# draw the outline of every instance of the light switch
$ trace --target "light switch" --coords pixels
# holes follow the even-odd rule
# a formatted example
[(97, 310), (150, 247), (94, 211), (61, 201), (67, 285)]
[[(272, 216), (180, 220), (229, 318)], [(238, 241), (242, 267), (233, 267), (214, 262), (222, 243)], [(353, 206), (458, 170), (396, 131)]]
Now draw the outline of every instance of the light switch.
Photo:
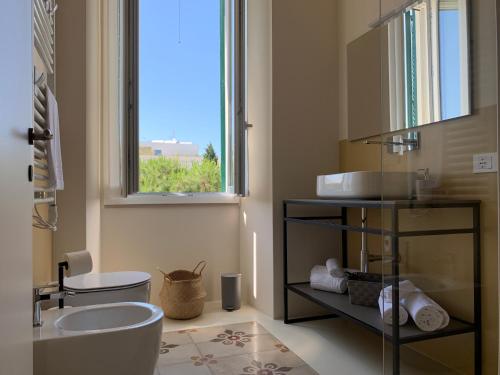
[(490, 173), (498, 171), (497, 160), (497, 153), (488, 153), (484, 154), (477, 154), (473, 155), (473, 173)]

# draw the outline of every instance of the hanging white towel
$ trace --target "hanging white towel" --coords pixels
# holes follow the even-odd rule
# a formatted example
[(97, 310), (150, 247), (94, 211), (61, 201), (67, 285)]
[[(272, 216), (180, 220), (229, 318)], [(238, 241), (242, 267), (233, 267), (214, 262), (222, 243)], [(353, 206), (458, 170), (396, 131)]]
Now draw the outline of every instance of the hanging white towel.
[(408, 312), (415, 322), (418, 328), (423, 331), (430, 332), (445, 328), (449, 324), (450, 320), (449, 314), (440, 306), (436, 302), (426, 295), (420, 290), (410, 294), (400, 300), (401, 304)]
[(61, 151), (58, 107), (56, 99), (48, 87), (46, 88), (47, 106), (47, 127), (52, 132), (53, 136), (52, 140), (48, 142), (47, 150), (48, 154), (49, 182), (49, 187), (58, 190), (64, 190), (64, 185), (63, 172)]
[[(384, 299), (382, 295), (380, 295), (378, 300), (379, 308), (383, 320), (386, 324), (393, 325), (393, 312), (394, 310), (392, 306), (392, 301), (388, 301)], [(398, 305), (399, 309), (399, 325), (401, 326), (407, 323), (408, 319), (408, 312), (400, 305)]]
[(326, 265), (327, 269), (331, 276), (336, 277), (344, 277), (345, 275), (344, 269), (341, 266), (336, 258), (331, 258), (326, 261)]
[(310, 282), (311, 288), (319, 290), (338, 293), (343, 294), (347, 289), (347, 279), (344, 277), (339, 278), (337, 277), (332, 277), (325, 266), (315, 265), (311, 271)]

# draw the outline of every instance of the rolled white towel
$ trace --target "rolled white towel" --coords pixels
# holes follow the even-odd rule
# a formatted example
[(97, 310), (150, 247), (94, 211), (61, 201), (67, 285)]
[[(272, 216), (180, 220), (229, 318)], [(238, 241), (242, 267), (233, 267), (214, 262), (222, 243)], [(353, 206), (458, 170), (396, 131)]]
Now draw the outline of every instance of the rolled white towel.
[(347, 282), (346, 278), (342, 277), (340, 278), (336, 277), (332, 277), (325, 266), (315, 265), (311, 271), (310, 282), (311, 288), (319, 290), (338, 293), (343, 294), (347, 289)]
[(449, 314), (440, 306), (436, 302), (426, 295), (420, 290), (410, 294), (404, 298), (400, 299), (401, 303), (406, 309), (415, 322), (418, 328), (423, 331), (430, 332), (445, 328), (449, 324), (450, 320)]
[(80, 251), (65, 253), (65, 259), (68, 263), (68, 270), (67, 272), (68, 276), (74, 276), (91, 272), (93, 267), (93, 264), (91, 254), (85, 250)]
[(328, 271), (332, 277), (338, 277), (340, 278), (345, 276), (344, 269), (343, 269), (336, 258), (331, 258), (326, 261), (326, 266)]
[[(409, 294), (420, 291), (410, 280), (399, 281), (399, 296), (400, 300), (403, 298), (407, 297)], [(392, 301), (392, 285), (388, 286), (383, 289), (383, 295), (385, 300), (388, 301)]]
[[(391, 301), (384, 300), (383, 296), (381, 295), (378, 300), (379, 308), (383, 321), (387, 324), (392, 325), (393, 321), (393, 309)], [(407, 323), (408, 319), (408, 313), (405, 308), (399, 305), (399, 325), (401, 326)]]

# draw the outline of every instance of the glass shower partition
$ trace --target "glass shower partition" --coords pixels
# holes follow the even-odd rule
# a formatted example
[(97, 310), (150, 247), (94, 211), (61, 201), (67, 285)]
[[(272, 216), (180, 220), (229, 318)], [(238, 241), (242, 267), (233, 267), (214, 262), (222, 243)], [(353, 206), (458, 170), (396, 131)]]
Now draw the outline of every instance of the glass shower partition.
[(367, 263), (369, 273), (382, 274), (380, 307), (383, 323), (383, 374), (496, 374), (498, 370), (498, 274), (497, 129), (497, 47), (496, 2), (492, 0), (473, 1), (461, 0), (427, 0), (417, 2), (379, 25), (380, 59), (380, 137), (368, 140), (366, 147), (379, 153), (382, 193), (379, 214), (368, 214), (369, 227), (380, 225), (384, 232), (378, 239), (367, 239)]

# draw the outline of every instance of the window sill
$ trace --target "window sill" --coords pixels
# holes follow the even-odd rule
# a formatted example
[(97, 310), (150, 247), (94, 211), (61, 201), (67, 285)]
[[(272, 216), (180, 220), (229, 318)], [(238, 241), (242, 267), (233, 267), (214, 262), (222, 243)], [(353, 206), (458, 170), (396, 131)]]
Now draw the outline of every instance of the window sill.
[(123, 206), (146, 205), (173, 205), (196, 204), (240, 204), (240, 197), (234, 194), (228, 193), (194, 193), (190, 194), (176, 193), (139, 193), (123, 197), (116, 196), (112, 197), (105, 197), (104, 202), (104, 206)]

